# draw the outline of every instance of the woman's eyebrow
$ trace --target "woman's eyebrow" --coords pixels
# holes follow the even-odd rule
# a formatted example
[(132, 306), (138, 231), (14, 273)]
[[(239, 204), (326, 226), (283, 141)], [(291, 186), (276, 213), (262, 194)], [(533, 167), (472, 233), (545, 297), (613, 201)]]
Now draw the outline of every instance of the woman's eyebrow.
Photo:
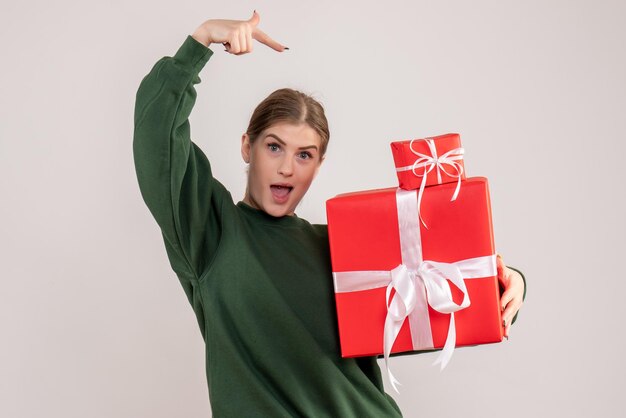
[[(270, 137), (274, 138), (283, 145), (287, 145), (286, 142), (276, 135), (272, 133), (269, 133), (265, 135), (265, 138)], [(299, 147), (298, 149), (302, 150), (307, 149), (313, 149), (318, 150), (318, 147), (315, 145), (308, 145), (310, 146)]]

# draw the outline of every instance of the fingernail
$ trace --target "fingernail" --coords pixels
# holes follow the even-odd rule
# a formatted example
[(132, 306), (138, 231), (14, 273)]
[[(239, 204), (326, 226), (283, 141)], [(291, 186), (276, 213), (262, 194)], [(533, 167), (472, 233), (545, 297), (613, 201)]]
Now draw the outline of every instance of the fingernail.
[(285, 50), (289, 50), (289, 48), (288, 47), (284, 47)]
[(507, 336), (504, 337), (507, 339), (508, 342), (509, 338), (508, 336)]
[(506, 319), (503, 319), (503, 326), (506, 326)]

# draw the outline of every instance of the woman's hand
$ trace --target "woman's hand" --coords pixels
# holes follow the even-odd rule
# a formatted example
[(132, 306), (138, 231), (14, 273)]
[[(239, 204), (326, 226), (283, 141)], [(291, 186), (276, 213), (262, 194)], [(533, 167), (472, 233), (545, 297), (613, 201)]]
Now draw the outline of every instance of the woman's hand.
[(253, 47), (253, 38), (277, 51), (282, 52), (288, 48), (275, 41), (262, 31), (257, 28), (260, 18), (259, 14), (255, 10), (252, 17), (248, 20), (235, 20), (213, 19), (207, 20), (198, 27), (192, 36), (195, 39), (208, 47), (212, 43), (222, 43), (226, 47), (226, 51), (235, 55), (241, 55), (252, 51)]
[(500, 299), (503, 323), (505, 327), (504, 336), (508, 339), (511, 322), (515, 315), (521, 307), (523, 302), (524, 286), (524, 282), (522, 276), (516, 271), (508, 268), (504, 263), (501, 256), (498, 253), (497, 258), (497, 265), (498, 279), (505, 289)]

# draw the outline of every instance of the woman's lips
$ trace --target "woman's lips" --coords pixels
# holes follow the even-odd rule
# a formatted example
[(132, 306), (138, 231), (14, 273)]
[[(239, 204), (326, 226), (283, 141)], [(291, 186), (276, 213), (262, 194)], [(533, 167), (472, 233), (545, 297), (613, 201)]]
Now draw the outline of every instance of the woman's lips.
[(278, 185), (271, 185), (270, 187), (272, 195), (276, 203), (285, 203), (288, 199), (289, 194), (293, 188), (292, 186)]

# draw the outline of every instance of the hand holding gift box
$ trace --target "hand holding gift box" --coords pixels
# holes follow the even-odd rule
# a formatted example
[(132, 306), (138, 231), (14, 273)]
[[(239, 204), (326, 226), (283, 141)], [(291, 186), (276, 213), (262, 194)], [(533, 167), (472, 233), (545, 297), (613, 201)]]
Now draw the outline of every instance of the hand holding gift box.
[(502, 293), (500, 299), (504, 329), (504, 337), (508, 339), (511, 325), (515, 322), (518, 313), (523, 303), (526, 293), (526, 284), (525, 279), (521, 273), (517, 269), (506, 266), (500, 254), (497, 254), (498, 281), (500, 281)]
[[(454, 346), (502, 341), (502, 326), (499, 306), (496, 264), (487, 181), (484, 177), (464, 180), (463, 188), (453, 205), (448, 200), (454, 184), (450, 183), (431, 188), (424, 194), (422, 211), (429, 220), (429, 230), (420, 226), (417, 214), (417, 192), (391, 188), (339, 195), (327, 202), (328, 228), (335, 286), (341, 348), (343, 357), (364, 356), (427, 349), (446, 347), (439, 361), (445, 367)], [(397, 278), (398, 269), (409, 269), (408, 278)], [(387, 309), (387, 300), (399, 294), (400, 298)], [(454, 280), (455, 287), (449, 285), (445, 278)]]
[[(463, 179), (451, 176), (444, 181), (438, 175), (432, 186), (424, 186), (430, 179), (422, 176), (419, 191), (394, 188), (365, 191), (340, 195), (327, 202), (328, 225), (342, 356), (348, 357), (384, 354), (386, 363), (391, 353), (442, 348), (437, 361), (443, 368), (449, 360), (455, 346), (500, 342), (503, 337), (502, 315), (499, 300), (498, 271), (491, 218), (490, 200), (487, 179), (482, 177)], [(420, 226), (420, 203), (422, 212), (429, 221), (429, 228)], [(435, 146), (437, 141), (432, 141), (428, 146), (435, 155), (441, 154)], [(395, 389), (397, 381), (388, 370), (390, 379)], [(450, 145), (457, 153), (461, 142)], [(430, 160), (431, 168), (438, 163)], [(423, 165), (425, 174), (431, 171)], [(462, 168), (457, 172), (464, 177)], [(404, 142), (413, 145), (418, 141)]]

